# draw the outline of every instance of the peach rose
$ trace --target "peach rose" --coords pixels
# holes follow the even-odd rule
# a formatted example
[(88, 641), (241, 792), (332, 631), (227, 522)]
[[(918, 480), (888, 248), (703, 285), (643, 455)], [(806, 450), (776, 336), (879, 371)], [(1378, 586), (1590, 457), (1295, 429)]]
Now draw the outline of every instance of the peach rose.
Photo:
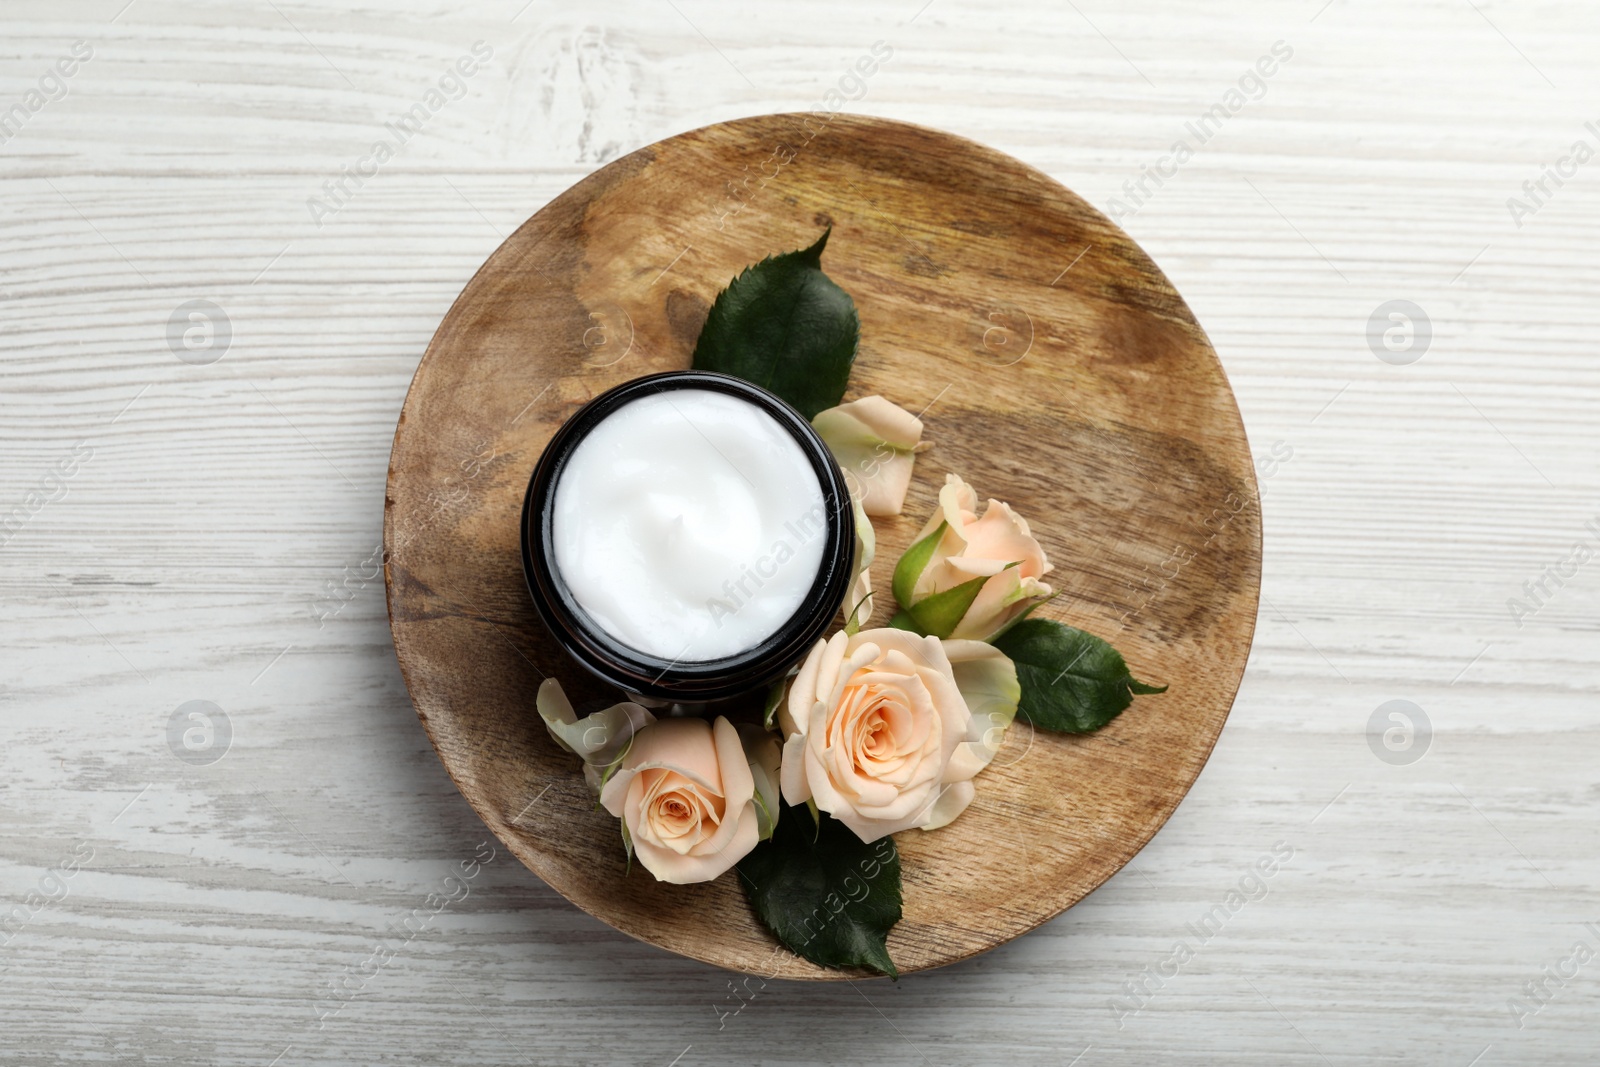
[(940, 506), (899, 561), (893, 577), (893, 593), (919, 631), (941, 637), (987, 641), (993, 639), (1054, 593), (1050, 586), (1039, 579), (1053, 569), (1026, 522), (1006, 504), (990, 498), (981, 518), (977, 516), (977, 496), (972, 487), (957, 475), (949, 474), (939, 496)]
[(682, 884), (707, 881), (718, 877), (747, 855), (764, 836), (770, 836), (776, 797), (759, 795), (757, 770), (769, 784), (774, 781), (777, 759), (775, 739), (768, 739), (764, 751), (758, 730), (749, 732), (750, 751), (736, 728), (723, 716), (710, 723), (698, 717), (659, 719), (634, 733), (629, 750), (601, 788), (600, 805), (622, 821), (624, 837), (645, 868), (661, 881)]
[(868, 842), (907, 828), (936, 829), (955, 819), (973, 800), (972, 778), (992, 760), (1016, 711), (1020, 691), (1013, 663), (993, 646), (975, 641), (944, 641), (895, 629), (872, 629), (851, 636), (841, 632), (815, 646), (791, 684), (779, 718), (785, 738), (781, 768), (782, 795), (792, 806), (812, 801)]
[(890, 516), (900, 514), (912, 472), (915, 454), (929, 447), (921, 441), (923, 426), (919, 418), (882, 397), (874, 395), (821, 411), (811, 423), (832, 451), (854, 493), (858, 493), (868, 516)]

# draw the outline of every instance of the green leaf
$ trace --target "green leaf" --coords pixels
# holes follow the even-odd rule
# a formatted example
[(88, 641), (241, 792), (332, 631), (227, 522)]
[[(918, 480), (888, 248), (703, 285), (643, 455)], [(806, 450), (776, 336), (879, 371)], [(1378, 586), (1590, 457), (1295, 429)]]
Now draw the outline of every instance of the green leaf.
[(692, 363), (694, 369), (726, 373), (766, 388), (796, 408), (807, 420), (842, 401), (859, 340), (859, 318), (851, 296), (821, 271), (820, 258), (832, 227), (811, 248), (770, 257), (742, 272), (716, 297), (698, 339)]
[(942, 521), (933, 531), (910, 546), (897, 563), (891, 582), (892, 592), (903, 608), (911, 603), (916, 582), (930, 561), (948, 527), (948, 523)]
[(906, 610), (922, 634), (947, 639), (959, 623), (987, 581), (988, 576), (979, 576), (945, 591), (928, 596)]
[(815, 823), (804, 807), (782, 806), (774, 837), (759, 844), (737, 867), (756, 915), (787, 948), (813, 963), (837, 969), (861, 966), (898, 979), (898, 970), (886, 950), (886, 936), (902, 916), (900, 860), (891, 836), (868, 845), (839, 821), (819, 812)]
[(1134, 680), (1121, 654), (1101, 638), (1051, 620), (1025, 619), (992, 643), (1014, 661), (1022, 691), (1017, 713), (1041, 729), (1083, 734), (1103, 727), (1131, 704), (1133, 694), (1149, 695), (1165, 692), (1166, 686), (1155, 687)]
[(888, 626), (894, 628), (920, 634), (915, 622), (907, 611), (903, 609), (896, 613), (888, 622)]

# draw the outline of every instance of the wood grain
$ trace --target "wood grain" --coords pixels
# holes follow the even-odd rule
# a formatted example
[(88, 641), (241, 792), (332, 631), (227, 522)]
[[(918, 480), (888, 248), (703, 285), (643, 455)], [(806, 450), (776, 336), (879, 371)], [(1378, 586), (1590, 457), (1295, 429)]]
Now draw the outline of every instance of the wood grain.
[(1169, 695), (1143, 701), (1101, 733), (1077, 739), (1014, 729), (966, 814), (940, 833), (900, 833), (906, 912), (888, 944), (903, 973), (939, 966), (982, 952), (1040, 924), (1102, 884), (1152, 836), (1192, 784), (1222, 728), (1250, 650), (1260, 576), (1260, 520), (1253, 465), (1231, 392), (1209, 342), (1172, 286), (1130, 238), (1068, 190), (1014, 159), (952, 135), (885, 120), (776, 115), (711, 126), (639, 150), (595, 172), (541, 210), (495, 251), (450, 309), (417, 371), (394, 438), (385, 530), (390, 615), (402, 671), (430, 738), (472, 807), (526, 865), (584, 910), (639, 938), (734, 970), (796, 978), (842, 977), (783, 952), (756, 922), (733, 872), (707, 885), (669, 886), (625, 865), (614, 820), (594, 806), (572, 759), (547, 737), (532, 704), (541, 678), (557, 676), (576, 700), (616, 700), (563, 654), (532, 612), (519, 568), (519, 514), (527, 480), (550, 435), (583, 403), (619, 382), (686, 365), (711, 301), (730, 276), (763, 256), (809, 244), (822, 226), (834, 227), (824, 267), (857, 301), (863, 333), (850, 395), (882, 394), (923, 415), (934, 450), (921, 456), (904, 515), (877, 523), (884, 576), (932, 509), (947, 470), (1029, 515), (1056, 569), (1050, 578), (1062, 595), (1045, 613), (1112, 638), (1140, 676), (1172, 683)]

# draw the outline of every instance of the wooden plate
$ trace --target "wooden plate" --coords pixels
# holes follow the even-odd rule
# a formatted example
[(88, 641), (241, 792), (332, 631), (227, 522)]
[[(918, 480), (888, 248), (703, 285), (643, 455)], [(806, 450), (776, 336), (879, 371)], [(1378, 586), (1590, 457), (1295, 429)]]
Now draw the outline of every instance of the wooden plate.
[(385, 507), (386, 587), (397, 656), (418, 713), (447, 770), (485, 822), (530, 869), (588, 913), (639, 939), (726, 968), (799, 979), (841, 978), (773, 947), (732, 874), (701, 886), (666, 886), (625, 861), (615, 820), (595, 808), (575, 758), (557, 749), (533, 710), (542, 677), (558, 676), (575, 702), (615, 700), (562, 655), (533, 613), (520, 566), (518, 521), (525, 485), (547, 439), (585, 401), (627, 378), (686, 366), (711, 300), (737, 271), (769, 254), (809, 245), (826, 224), (834, 230), (822, 263), (859, 305), (862, 338), (849, 397), (879, 393), (922, 415), (934, 448), (919, 457), (904, 516), (878, 522), (879, 625), (888, 617), (887, 575), (952, 470), (1029, 518), (1056, 569), (1049, 579), (1062, 594), (1043, 612), (1113, 640), (1141, 679), (1172, 685), (1087, 738), (1035, 734), (1020, 722), (978, 783), (976, 802), (948, 829), (897, 834), (904, 870), (904, 916), (888, 943), (903, 973), (938, 966), (982, 952), (1035, 927), (1086, 896), (1129, 860), (1167, 819), (1200, 771), (1227, 717), (1249, 653), (1260, 584), (1260, 516), (1253, 465), (1235, 402), (1214, 351), (1177, 291), (1129, 237), (1071, 191), (1017, 160), (947, 133), (873, 118), (771, 115), (718, 124), (641, 149), (591, 174), (534, 215), (488, 259), (444, 319), (414, 378), (395, 434)]

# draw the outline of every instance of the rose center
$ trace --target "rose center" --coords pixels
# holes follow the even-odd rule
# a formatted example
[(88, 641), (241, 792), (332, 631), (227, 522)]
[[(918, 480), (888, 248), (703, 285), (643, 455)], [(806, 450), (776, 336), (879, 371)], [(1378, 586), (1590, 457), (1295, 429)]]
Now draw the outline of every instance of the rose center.
[(890, 758), (894, 753), (894, 739), (891, 726), (885, 717), (881, 708), (875, 708), (868, 718), (863, 739), (862, 750), (865, 754), (877, 759)]
[(884, 773), (903, 758), (910, 730), (909, 716), (903, 695), (889, 688), (872, 685), (859, 690), (854, 701), (858, 710), (854, 718), (852, 746), (856, 763), (863, 771), (875, 775)]
[(663, 795), (657, 802), (654, 821), (658, 829), (666, 836), (680, 836), (693, 830), (699, 821), (696, 805), (679, 791)]

